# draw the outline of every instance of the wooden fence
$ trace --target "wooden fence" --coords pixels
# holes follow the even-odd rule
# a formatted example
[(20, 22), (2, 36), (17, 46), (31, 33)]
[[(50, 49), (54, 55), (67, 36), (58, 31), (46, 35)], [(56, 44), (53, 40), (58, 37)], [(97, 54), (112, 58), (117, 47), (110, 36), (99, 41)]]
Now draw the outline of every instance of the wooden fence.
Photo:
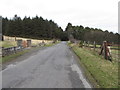
[[(101, 48), (102, 45), (97, 46), (97, 45), (94, 41), (93, 43), (87, 42), (85, 41), (83, 44), (83, 46), (96, 49), (99, 48)], [(120, 45), (118, 45), (110, 44), (110, 49), (113, 50), (120, 50)], [(114, 46), (115, 46), (115, 47), (114, 48)], [(116, 47), (118, 48), (115, 48)]]
[[(113, 56), (118, 56), (119, 54), (120, 53), (116, 53), (116, 55), (113, 55), (112, 51), (111, 53), (112, 50), (119, 51), (120, 50), (120, 46), (118, 45), (114, 45), (110, 44), (105, 41), (104, 41), (102, 45), (96, 45), (95, 41), (94, 43), (87, 42), (85, 41), (82, 46), (89, 48), (90, 50), (94, 50), (96, 52), (100, 54), (98, 55), (103, 55), (105, 59), (110, 60), (112, 60)], [(118, 59), (117, 57), (116, 59)], [(106, 43), (106, 44), (105, 45), (105, 43)]]

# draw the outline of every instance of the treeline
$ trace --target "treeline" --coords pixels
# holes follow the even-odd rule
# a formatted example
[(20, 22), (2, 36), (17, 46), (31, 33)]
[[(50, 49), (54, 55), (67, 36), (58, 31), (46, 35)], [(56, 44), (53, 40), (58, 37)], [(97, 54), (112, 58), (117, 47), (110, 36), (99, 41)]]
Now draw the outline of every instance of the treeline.
[(5, 18), (2, 19), (2, 31), (3, 35), (9, 36), (24, 37), (28, 38), (45, 39), (56, 39), (67, 40), (71, 38), (71, 37), (76, 39), (77, 40), (85, 41), (89, 41), (93, 43), (94, 41), (98, 44), (102, 44), (103, 41), (108, 41), (110, 43), (118, 44), (120, 41), (120, 34), (106, 31), (104, 31), (100, 29), (87, 27), (83, 27), (82, 25), (78, 26), (74, 26), (70, 23), (69, 22), (64, 32), (61, 27), (58, 26), (55, 22), (51, 20), (43, 19), (42, 17), (38, 17), (38, 16), (32, 18), (28, 17), (25, 17), (22, 19), (16, 15), (11, 19)]
[(11, 19), (5, 18), (2, 19), (2, 31), (3, 35), (9, 36), (24, 37), (30, 38), (43, 39), (61, 39), (64, 32), (63, 32), (62, 28), (58, 26), (55, 22), (51, 20), (46, 20), (48, 19), (44, 20), (42, 17), (38, 17), (38, 16), (32, 18), (32, 19), (29, 17), (25, 17), (22, 19), (16, 15), (15, 14), (14, 18)]
[(98, 44), (102, 44), (103, 41), (108, 41), (110, 43), (118, 44), (120, 41), (120, 34), (116, 33), (115, 34), (112, 32), (110, 32), (106, 31), (108, 30), (104, 31), (100, 29), (95, 28), (83, 27), (82, 25), (78, 26), (72, 26), (71, 22), (70, 24), (69, 22), (68, 24), (65, 31), (70, 39), (71, 36), (78, 40), (85, 41), (89, 41), (93, 43), (94, 41)]

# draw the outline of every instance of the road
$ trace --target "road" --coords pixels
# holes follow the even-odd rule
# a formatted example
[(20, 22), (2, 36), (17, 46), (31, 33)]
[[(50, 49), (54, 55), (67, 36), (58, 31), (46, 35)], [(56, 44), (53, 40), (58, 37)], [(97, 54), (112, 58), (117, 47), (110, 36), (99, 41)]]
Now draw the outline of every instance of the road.
[(69, 48), (66, 43), (67, 42), (62, 42), (58, 44), (51, 47), (48, 47), (42, 50), (38, 50), (34, 55), (30, 55), (29, 57), (22, 61), (18, 63), (14, 64), (10, 64), (7, 68), (2, 71), (2, 87), (5, 88), (91, 88), (91, 86), (88, 82), (83, 74), (81, 69), (78, 63), (77, 64), (77, 59), (76, 59), (74, 54), (73, 53)]

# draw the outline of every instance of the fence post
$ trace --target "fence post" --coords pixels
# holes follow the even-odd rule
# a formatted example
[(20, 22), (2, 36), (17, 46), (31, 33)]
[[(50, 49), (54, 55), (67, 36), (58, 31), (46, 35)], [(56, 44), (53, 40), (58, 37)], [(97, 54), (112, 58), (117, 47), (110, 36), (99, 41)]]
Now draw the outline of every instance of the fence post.
[[(111, 53), (110, 53), (110, 47), (108, 47), (108, 44), (107, 41), (104, 41), (102, 47), (101, 47), (101, 52), (100, 52), (100, 55), (103, 53), (104, 57), (106, 60), (109, 60), (112, 61)], [(103, 52), (104, 52), (104, 53)]]
[(84, 41), (84, 48), (86, 45), (86, 41)]
[(89, 48), (89, 42), (88, 40), (88, 45), (87, 45)]
[(96, 43), (95, 40), (93, 46), (94, 44), (94, 50), (95, 52), (96, 44)]
[(27, 40), (27, 47), (31, 47), (31, 40)]
[(107, 60), (108, 59), (107, 50), (107, 42), (105, 40), (103, 43), (104, 54), (104, 58)]
[(15, 37), (15, 42), (16, 40), (16, 35)]
[(16, 47), (14, 47), (14, 53), (16, 53)]
[(2, 47), (2, 57), (4, 57), (5, 51), (4, 52), (4, 47)]
[(18, 39), (20, 40), (17, 40), (17, 45), (18, 47), (22, 47), (22, 39)]
[(26, 48), (27, 46), (27, 41), (24, 40), (22, 43), (23, 47)]

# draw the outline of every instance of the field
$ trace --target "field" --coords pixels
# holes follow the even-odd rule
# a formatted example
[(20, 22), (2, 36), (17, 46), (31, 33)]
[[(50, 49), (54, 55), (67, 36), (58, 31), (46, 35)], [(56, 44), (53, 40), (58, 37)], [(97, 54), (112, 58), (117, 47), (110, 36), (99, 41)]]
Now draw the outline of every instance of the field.
[[(13, 60), (22, 55), (26, 53), (31, 52), (34, 50), (37, 50), (41, 48), (42, 47), (34, 47), (32, 48), (26, 49), (16, 53), (17, 54), (14, 54), (0, 58), (0, 63), (4, 63), (7, 62), (11, 60)], [(57, 43), (51, 43), (47, 44), (44, 46), (43, 47), (49, 47), (54, 45), (60, 42), (55, 42)]]
[(14, 41), (4, 41), (0, 42), (0, 47), (8, 48), (9, 47), (17, 46), (17, 43)]
[[(119, 50), (120, 52), (120, 47), (118, 46), (110, 46), (111, 50), (110, 50), (113, 62), (118, 62), (120, 59), (119, 55), (120, 56)], [(94, 47), (94, 46), (90, 44), (89, 46), (91, 46), (89, 47), (85, 47), (88, 49), (92, 51), (94, 51), (97, 53), (100, 53), (101, 49), (100, 47), (102, 47), (100, 45), (96, 45), (97, 48), (95, 48), (95, 51), (94, 48), (90, 48), (93, 47)]]
[[(15, 41), (15, 37), (12, 37), (4, 36), (4, 41), (0, 42), (0, 47), (6, 47), (4, 48), (8, 47), (17, 46), (17, 42)], [(52, 42), (52, 40), (40, 40), (27, 38), (16, 37), (16, 41), (18, 39), (27, 40), (31, 40), (32, 41), (32, 45), (37, 45), (43, 41), (47, 44), (48, 43)]]
[[(4, 58), (0, 58), (0, 62), (3, 63), (10, 60), (14, 59), (26, 53), (31, 51), (32, 49), (36, 49), (41, 47), (35, 47), (37, 48), (32, 48), (24, 50), (23, 50), (19, 52), (18, 53), (3, 57)], [(12, 37), (4, 36), (4, 41), (1, 41), (0, 43), (0, 47), (8, 48), (9, 47), (17, 46), (17, 42), (15, 41), (15, 37)], [(37, 45), (43, 41), (47, 44), (43, 47), (48, 47), (58, 43), (60, 42), (58, 40), (56, 43), (52, 43), (53, 40), (40, 40), (34, 39), (24, 38), (16, 37), (16, 39), (29, 40), (33, 41), (32, 42), (32, 45)]]
[[(69, 44), (77, 55), (79, 56), (80, 60), (80, 61), (87, 70), (88, 72), (85, 73), (88, 74), (89, 72), (94, 79), (95, 83), (97, 83), (97, 86), (95, 87), (106, 88), (117, 88), (118, 86), (118, 63), (115, 59), (117, 58), (114, 58), (112, 62), (109, 61), (104, 59), (103, 57), (94, 51), (87, 48), (79, 48), (78, 45), (73, 44)], [(113, 50), (112, 53), (116, 53), (117, 52)], [(89, 78), (90, 80), (90, 77)]]

